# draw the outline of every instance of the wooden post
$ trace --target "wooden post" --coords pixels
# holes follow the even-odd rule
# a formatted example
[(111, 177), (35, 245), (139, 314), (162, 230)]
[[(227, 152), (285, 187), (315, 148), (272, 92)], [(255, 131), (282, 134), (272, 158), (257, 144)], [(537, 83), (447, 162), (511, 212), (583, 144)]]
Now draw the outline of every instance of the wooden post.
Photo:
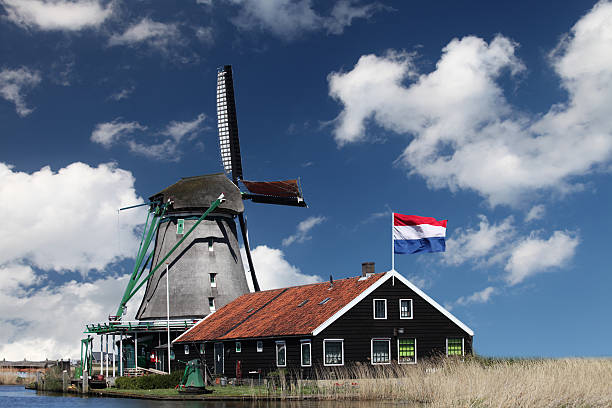
[(113, 333), (112, 338), (112, 349), (113, 367), (113, 378), (117, 377), (116, 376), (116, 349), (115, 336)]
[(89, 375), (88, 370), (84, 370), (83, 373), (82, 389), (82, 393), (88, 393), (88, 377)]
[(120, 376), (123, 376), (123, 332), (121, 332), (120, 337), (119, 356), (119, 371)]
[(138, 360), (137, 362), (138, 356), (138, 334), (136, 331), (134, 334), (134, 357), (135, 361), (134, 362), (135, 371), (137, 374), (138, 368)]
[(107, 334), (103, 337), (105, 337), (105, 362), (106, 368), (105, 373), (105, 377), (108, 378), (109, 365), (108, 344), (108, 334)]
[(104, 355), (103, 348), (103, 339), (102, 335), (99, 336), (100, 342), (100, 358), (99, 362), (100, 366), (100, 375), (102, 375), (104, 374), (103, 369), (104, 369), (103, 356)]
[(62, 390), (64, 393), (67, 392), (69, 384), (69, 376), (67, 370), (63, 370), (62, 375)]

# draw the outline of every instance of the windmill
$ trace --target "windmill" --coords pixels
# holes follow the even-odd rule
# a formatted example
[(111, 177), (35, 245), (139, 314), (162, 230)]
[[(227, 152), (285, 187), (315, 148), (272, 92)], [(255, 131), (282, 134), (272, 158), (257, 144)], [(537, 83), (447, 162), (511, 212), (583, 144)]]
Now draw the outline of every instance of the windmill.
[[(258, 203), (306, 207), (298, 181), (292, 180), (261, 182), (243, 180), (232, 72), (231, 66), (225, 66), (217, 72), (217, 111), (219, 144), (224, 173), (211, 174), (184, 178), (149, 198), (150, 210), (144, 230), (134, 269), (114, 320), (120, 319), (128, 302), (146, 282), (146, 290), (136, 316), (138, 320), (164, 320), (168, 314), (173, 318), (202, 318), (248, 291), (248, 287), (239, 247), (235, 217), (239, 222), (242, 238), (255, 291), (260, 290), (252, 260), (244, 214), (243, 199)], [(246, 188), (245, 192), (240, 191), (240, 183)], [(153, 250), (148, 250), (154, 240)]]

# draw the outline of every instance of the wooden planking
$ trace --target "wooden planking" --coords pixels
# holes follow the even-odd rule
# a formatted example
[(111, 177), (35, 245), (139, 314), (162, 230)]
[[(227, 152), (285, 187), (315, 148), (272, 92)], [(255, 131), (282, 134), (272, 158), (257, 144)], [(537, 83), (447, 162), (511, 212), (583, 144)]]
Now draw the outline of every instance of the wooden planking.
[[(240, 353), (235, 352), (235, 341), (224, 341), (225, 351), (224, 376), (232, 378), (236, 376), (236, 361), (241, 360), (243, 378), (258, 378), (257, 374), (251, 374), (247, 372), (261, 370), (262, 377), (273, 371), (277, 371), (275, 345), (277, 340), (285, 340), (287, 349), (287, 365), (285, 369), (293, 373), (299, 372), (305, 378), (310, 377), (315, 368), (323, 365), (323, 339), (344, 338), (344, 356), (345, 364), (352, 362), (370, 362), (371, 346), (371, 338), (391, 338), (391, 359), (397, 361), (397, 337), (417, 338), (417, 361), (421, 359), (445, 354), (446, 337), (464, 338), (466, 355), (472, 352), (472, 337), (399, 280), (390, 279), (374, 291), (312, 340), (312, 368), (301, 368), (300, 340), (309, 337), (283, 337), (263, 339), (263, 352), (256, 352), (257, 339), (241, 340), (242, 349)], [(387, 299), (387, 320), (373, 319), (373, 299)], [(399, 299), (413, 299), (413, 319), (399, 319), (399, 303)], [(206, 363), (214, 373), (214, 342), (206, 342)], [(404, 328), (404, 335), (394, 336), (394, 329)], [(175, 347), (177, 359), (181, 359), (182, 347)]]
[[(371, 353), (370, 348), (372, 338), (392, 338), (391, 351), (392, 360), (397, 360), (397, 337), (417, 338), (417, 359), (434, 356), (440, 354), (445, 354), (446, 338), (451, 337), (465, 338), (465, 354), (472, 353), (472, 339), (467, 333), (409, 288), (398, 280), (390, 279), (369, 295), (317, 336), (318, 361), (322, 361), (322, 341), (326, 338), (344, 338), (344, 344), (345, 362), (350, 361), (369, 362)], [(373, 319), (373, 299), (387, 299), (387, 320)], [(399, 319), (399, 303), (399, 299), (413, 299), (413, 319)], [(394, 336), (394, 329), (404, 328), (404, 335)]]

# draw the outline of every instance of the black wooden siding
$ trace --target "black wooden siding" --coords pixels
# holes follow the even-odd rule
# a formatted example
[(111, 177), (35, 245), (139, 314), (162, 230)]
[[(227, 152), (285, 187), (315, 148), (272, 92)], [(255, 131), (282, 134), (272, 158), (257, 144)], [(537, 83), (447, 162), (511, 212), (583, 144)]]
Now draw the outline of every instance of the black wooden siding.
[[(256, 352), (257, 339), (241, 339), (241, 353), (235, 351), (235, 341), (224, 341), (224, 376), (232, 378), (236, 377), (236, 362), (241, 361), (242, 378), (258, 378), (258, 374), (249, 374), (249, 371), (261, 371), (262, 377), (270, 372), (279, 369), (276, 365), (276, 341), (282, 340), (286, 342), (287, 363), (285, 369), (304, 378), (312, 377), (315, 367), (323, 367), (323, 339), (344, 339), (344, 364), (348, 365), (353, 362), (369, 363), (371, 356), (371, 339), (376, 338), (391, 338), (391, 360), (397, 362), (397, 338), (416, 338), (417, 346), (417, 364), (422, 359), (446, 354), (446, 338), (464, 338), (466, 355), (472, 353), (472, 337), (434, 307), (397, 279), (390, 279), (314, 338), (309, 336), (271, 338), (263, 339), (263, 352)], [(312, 368), (301, 368), (301, 342), (305, 339), (311, 339), (311, 350)], [(373, 318), (373, 299), (387, 299), (387, 319), (382, 320)], [(413, 299), (413, 319), (399, 319), (399, 299)], [(214, 374), (214, 342), (206, 342), (205, 347), (205, 359), (210, 371)], [(183, 344), (175, 345), (176, 358), (184, 361), (198, 357), (196, 348), (192, 342), (189, 357), (183, 354)], [(404, 334), (395, 334), (394, 329), (404, 328)]]
[[(397, 343), (397, 338), (416, 338), (417, 350), (417, 364), (420, 359), (446, 354), (446, 338), (463, 338), (465, 345), (465, 354), (470, 354), (472, 350), (472, 337), (443, 314), (397, 279), (390, 279), (378, 288), (318, 335), (313, 345), (313, 355), (316, 362), (322, 364), (323, 360), (323, 340), (336, 338), (344, 339), (344, 363), (357, 361), (364, 362), (370, 362), (372, 338), (391, 338), (391, 359), (396, 362), (398, 356)], [(373, 299), (387, 299), (387, 319), (373, 319)], [(399, 319), (399, 299), (412, 299), (413, 305), (413, 319)], [(404, 328), (404, 334), (395, 334), (394, 329)]]

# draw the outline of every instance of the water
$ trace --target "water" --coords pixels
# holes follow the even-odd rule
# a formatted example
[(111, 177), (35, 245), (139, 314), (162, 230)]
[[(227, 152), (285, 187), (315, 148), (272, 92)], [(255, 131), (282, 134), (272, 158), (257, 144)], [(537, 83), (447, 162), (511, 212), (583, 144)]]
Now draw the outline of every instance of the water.
[(401, 407), (405, 408), (411, 406), (397, 403), (385, 403), (381, 401), (372, 402), (364, 401), (351, 401), (347, 402), (331, 401), (244, 401), (162, 401), (119, 398), (105, 398), (87, 397), (37, 392), (33, 390), (27, 390), (22, 386), (0, 386), (0, 407), (5, 408), (37, 407), (54, 408), (76, 408), (80, 407), (97, 408), (105, 407), (112, 408), (143, 408), (147, 407), (156, 408), (170, 407), (175, 408), (373, 408), (383, 405), (390, 408)]

